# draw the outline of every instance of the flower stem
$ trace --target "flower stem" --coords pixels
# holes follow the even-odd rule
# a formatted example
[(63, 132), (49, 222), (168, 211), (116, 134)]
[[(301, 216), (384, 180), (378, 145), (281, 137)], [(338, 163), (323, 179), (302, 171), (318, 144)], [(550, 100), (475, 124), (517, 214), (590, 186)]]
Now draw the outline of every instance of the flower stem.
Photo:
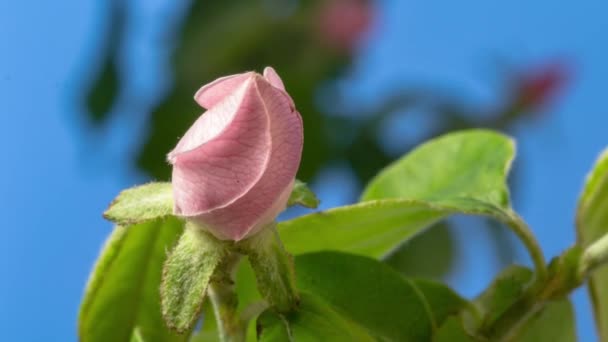
[(238, 298), (234, 284), (234, 271), (240, 259), (239, 254), (233, 253), (227, 257), (225, 261), (218, 268), (209, 286), (208, 292), (213, 308), (218, 327), (220, 340), (223, 342), (244, 342), (246, 334), (244, 321), (243, 323), (238, 313)]
[(548, 278), (548, 271), (543, 253), (541, 248), (527, 224), (516, 214), (512, 214), (511, 221), (514, 222), (508, 225), (522, 242), (530, 254), (536, 273), (536, 283), (542, 283)]

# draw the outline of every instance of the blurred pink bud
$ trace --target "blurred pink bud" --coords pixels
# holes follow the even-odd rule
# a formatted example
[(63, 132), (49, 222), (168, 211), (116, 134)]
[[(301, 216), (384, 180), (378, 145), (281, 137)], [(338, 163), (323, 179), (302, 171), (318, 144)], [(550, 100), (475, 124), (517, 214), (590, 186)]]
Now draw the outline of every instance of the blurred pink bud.
[(208, 109), (190, 128), (167, 158), (173, 166), (172, 181), (175, 202), (174, 209), (175, 214), (193, 220), (220, 239), (237, 241), (252, 235), (273, 221), (284, 208), (291, 192), (300, 161), (303, 143), (303, 128), (301, 116), (296, 110), (290, 96), (286, 93), (281, 79), (272, 68), (266, 67), (263, 75), (251, 72), (220, 78), (202, 87), (195, 95), (195, 100), (203, 107)]
[(520, 108), (528, 110), (535, 110), (547, 104), (563, 87), (567, 81), (570, 75), (569, 70), (564, 63), (553, 62), (555, 63), (546, 64), (521, 74), (518, 79), (515, 89), (515, 104)]
[(319, 33), (322, 40), (331, 47), (344, 52), (351, 52), (361, 40), (370, 27), (373, 21), (374, 9), (370, 0), (326, 0), (320, 8), (319, 21)]

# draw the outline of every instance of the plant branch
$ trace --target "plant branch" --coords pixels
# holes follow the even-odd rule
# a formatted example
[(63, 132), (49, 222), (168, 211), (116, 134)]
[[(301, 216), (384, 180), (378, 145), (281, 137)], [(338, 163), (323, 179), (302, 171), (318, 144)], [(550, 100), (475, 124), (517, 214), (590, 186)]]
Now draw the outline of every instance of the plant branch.
[(580, 264), (580, 273), (583, 278), (599, 267), (603, 265), (608, 264), (608, 234), (605, 235), (586, 248), (582, 256)]

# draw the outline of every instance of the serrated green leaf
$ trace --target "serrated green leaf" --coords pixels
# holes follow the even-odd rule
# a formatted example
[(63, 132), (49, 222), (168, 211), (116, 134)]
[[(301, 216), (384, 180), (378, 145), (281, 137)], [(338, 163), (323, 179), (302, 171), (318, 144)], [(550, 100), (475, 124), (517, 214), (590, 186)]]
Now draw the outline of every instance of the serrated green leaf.
[(295, 180), (294, 186), (291, 194), (288, 200), (287, 206), (301, 205), (301, 206), (314, 209), (317, 208), (320, 202), (314, 193), (303, 181)]
[(105, 218), (118, 224), (126, 226), (166, 217), (172, 215), (173, 207), (173, 197), (171, 183), (165, 182), (157, 182), (134, 187), (121, 192), (106, 211), (104, 215)]
[(174, 245), (182, 231), (182, 223), (173, 217), (165, 220), (158, 220), (128, 227), (119, 226), (115, 228), (103, 249), (89, 280), (79, 313), (79, 337), (82, 342), (130, 341), (137, 328), (139, 337), (145, 341), (187, 341), (188, 334), (178, 335), (171, 332), (165, 325), (161, 315), (159, 289), (163, 264), (166, 257), (166, 250)]
[[(578, 204), (577, 218), (578, 243), (585, 248), (608, 233), (608, 149), (601, 154), (592, 170), (588, 176)], [(604, 267), (594, 271), (589, 280), (588, 286), (591, 297), (594, 310), (596, 323), (600, 337), (602, 341), (608, 341), (608, 286), (608, 267)]]
[(163, 317), (168, 326), (181, 333), (191, 329), (199, 316), (205, 296), (211, 277), (225, 255), (225, 247), (213, 237), (197, 228), (192, 226), (187, 226), (179, 241), (168, 257), (164, 265), (163, 274), (160, 290)]
[[(448, 313), (455, 313), (460, 309), (464, 302), (460, 297), (444, 286), (427, 281), (418, 282), (406, 279), (385, 264), (366, 257), (336, 252), (321, 252), (299, 256), (295, 258), (298, 288), (305, 292), (312, 293), (348, 320), (364, 328), (377, 340), (396, 341), (420, 341), (429, 340), (434, 329), (446, 318)], [(430, 301), (426, 295), (434, 297)]]
[(368, 186), (364, 192), (361, 203), (303, 216), (279, 223), (279, 232), (288, 250), (296, 254), (331, 249), (375, 257), (382, 257), (404, 242), (438, 221), (452, 214), (459, 213), (492, 217), (510, 226), (518, 226), (524, 224), (509, 207), (509, 195), (506, 183), (507, 174), (514, 155), (514, 145), (512, 140), (501, 134), (483, 130), (472, 130), (446, 135), (422, 145), (381, 172)]

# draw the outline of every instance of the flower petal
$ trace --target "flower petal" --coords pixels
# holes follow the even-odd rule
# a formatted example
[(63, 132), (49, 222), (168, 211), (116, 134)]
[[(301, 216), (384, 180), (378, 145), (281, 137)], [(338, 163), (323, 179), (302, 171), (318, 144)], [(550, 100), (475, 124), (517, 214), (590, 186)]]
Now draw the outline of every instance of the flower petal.
[(201, 87), (196, 93), (194, 97), (195, 101), (204, 108), (209, 109), (233, 92), (249, 78), (254, 73), (250, 72), (238, 74), (219, 78)]
[(255, 76), (251, 76), (237, 90), (200, 117), (182, 139), (174, 151), (168, 156), (173, 166), (172, 182), (174, 190), (176, 214), (189, 217), (198, 215), (228, 205), (249, 191), (258, 181), (263, 174), (270, 156), (271, 140), (269, 133), (269, 124), (264, 105), (254, 82)]
[(228, 206), (215, 209), (200, 216), (201, 221), (219, 238), (224, 239), (239, 240), (251, 235), (274, 219), (285, 207), (291, 187), (300, 162), (303, 140), (303, 128), (301, 116), (292, 108), (289, 96), (269, 83), (261, 77), (256, 77), (256, 84), (266, 109), (270, 124), (270, 135), (272, 139), (272, 145), (270, 157), (263, 175), (249, 191)]
[(272, 67), (269, 66), (264, 68), (263, 75), (265, 79), (272, 85), (277, 88), (285, 92), (285, 88), (281, 78), (280, 77)]

